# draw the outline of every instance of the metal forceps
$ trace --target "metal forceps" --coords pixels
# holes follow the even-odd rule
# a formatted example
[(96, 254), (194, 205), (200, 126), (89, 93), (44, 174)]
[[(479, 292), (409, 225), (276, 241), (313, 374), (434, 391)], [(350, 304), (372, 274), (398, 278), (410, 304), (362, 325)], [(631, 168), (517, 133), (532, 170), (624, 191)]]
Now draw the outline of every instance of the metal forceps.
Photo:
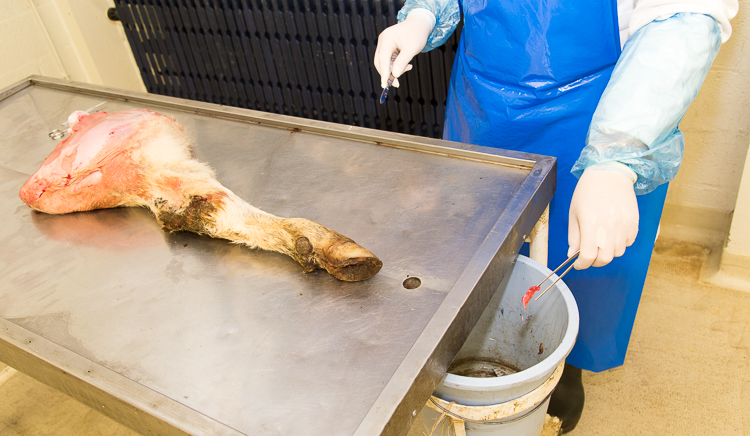
[[(55, 129), (49, 132), (49, 137), (54, 140), (60, 139), (64, 137), (69, 126), (69, 122), (67, 121), (60, 125), (66, 129)], [(105, 104), (106, 100), (84, 111), (89, 114), (97, 108)]]
[[(541, 281), (541, 283), (536, 287), (541, 289), (541, 285), (546, 281), (559, 270), (578, 256), (580, 252), (580, 249), (571, 256)], [(573, 267), (573, 262), (552, 284), (551, 284), (541, 293), (535, 298), (535, 301), (541, 297), (552, 287), (568, 273)]]
[[(380, 99), (380, 104), (383, 104), (386, 100), (389, 90), (392, 84), (396, 77), (391, 72), (387, 81), (387, 85), (382, 92)], [(390, 68), (392, 72), (393, 64), (401, 50), (397, 49), (393, 52), (390, 63)]]

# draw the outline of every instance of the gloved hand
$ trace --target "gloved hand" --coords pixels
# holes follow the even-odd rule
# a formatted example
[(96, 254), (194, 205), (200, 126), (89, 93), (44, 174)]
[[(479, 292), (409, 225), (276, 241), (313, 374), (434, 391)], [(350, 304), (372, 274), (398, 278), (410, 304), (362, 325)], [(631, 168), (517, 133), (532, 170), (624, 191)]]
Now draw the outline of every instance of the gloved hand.
[[(374, 65), (381, 77), (381, 87), (385, 88), (390, 74), (397, 78), (411, 69), (410, 60), (424, 49), (434, 25), (421, 16), (411, 13), (405, 20), (384, 30), (379, 36), (374, 58)], [(391, 70), (391, 56), (397, 49), (401, 51), (394, 62)], [(400, 86), (397, 79), (391, 85), (395, 87)]]
[(623, 255), (626, 248), (632, 245), (638, 233), (639, 211), (633, 185), (634, 180), (621, 172), (589, 168), (584, 171), (577, 184), (572, 198), (569, 213), (569, 229), (568, 233), (569, 245), (569, 256), (580, 249), (580, 253), (574, 264), (575, 269), (585, 269), (592, 265), (598, 267), (608, 264), (612, 259)]

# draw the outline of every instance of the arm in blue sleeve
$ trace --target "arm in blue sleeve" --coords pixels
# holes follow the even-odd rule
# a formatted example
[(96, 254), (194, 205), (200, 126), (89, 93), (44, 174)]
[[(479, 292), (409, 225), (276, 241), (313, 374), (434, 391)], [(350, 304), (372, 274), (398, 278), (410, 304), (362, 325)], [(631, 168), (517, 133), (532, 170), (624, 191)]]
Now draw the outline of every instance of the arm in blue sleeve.
[(432, 13), (436, 19), (436, 23), (429, 37), (426, 45), (422, 52), (427, 52), (443, 44), (450, 36), (457, 26), (460, 20), (459, 0), (408, 0), (400, 10), (397, 17), (399, 22), (405, 20), (409, 13), (416, 9), (425, 9)]
[(634, 186), (636, 194), (645, 194), (674, 178), (681, 164), (684, 148), (684, 138), (677, 126), (697, 94), (721, 45), (720, 27), (714, 19), (706, 15), (690, 13), (680, 13), (663, 20), (656, 20), (638, 30), (627, 42), (594, 114), (583, 151), (570, 172), (579, 177), (587, 167), (625, 164), (638, 176)]

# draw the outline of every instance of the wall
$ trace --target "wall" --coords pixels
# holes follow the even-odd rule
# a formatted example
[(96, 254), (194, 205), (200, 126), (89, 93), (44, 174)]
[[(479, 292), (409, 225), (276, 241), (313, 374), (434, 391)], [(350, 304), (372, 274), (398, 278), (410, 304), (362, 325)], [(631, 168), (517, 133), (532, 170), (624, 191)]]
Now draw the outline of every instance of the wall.
[(750, 292), (750, 154), (748, 154), (745, 163), (745, 169), (739, 189), (736, 206), (731, 223), (731, 227), (723, 250), (714, 250), (702, 272), (701, 280), (727, 288)]
[(733, 34), (730, 40), (723, 45), (698, 96), (691, 106), (680, 125), (686, 139), (685, 157), (680, 172), (670, 186), (662, 224), (663, 234), (667, 236), (709, 245), (720, 243), (727, 234), (736, 200), (750, 139), (750, 82), (750, 26), (747, 21), (750, 16), (750, 4), (741, 3), (739, 14), (732, 22)]
[(27, 0), (5, 0), (0, 3), (0, 58), (2, 62), (0, 69), (0, 89), (18, 81), (29, 75), (36, 74), (59, 78), (67, 78), (67, 74), (32, 4)]
[[(731, 228), (725, 251), (736, 254), (750, 257), (750, 158), (749, 153), (745, 162), (745, 170), (740, 187), (735, 211), (733, 217)], [(746, 265), (750, 268), (750, 261)]]
[(0, 89), (31, 75), (35, 74), (131, 90), (146, 91), (120, 23), (108, 21), (105, 10), (114, 6), (113, 0), (3, 0), (0, 4), (0, 58), (5, 60), (0, 68)]

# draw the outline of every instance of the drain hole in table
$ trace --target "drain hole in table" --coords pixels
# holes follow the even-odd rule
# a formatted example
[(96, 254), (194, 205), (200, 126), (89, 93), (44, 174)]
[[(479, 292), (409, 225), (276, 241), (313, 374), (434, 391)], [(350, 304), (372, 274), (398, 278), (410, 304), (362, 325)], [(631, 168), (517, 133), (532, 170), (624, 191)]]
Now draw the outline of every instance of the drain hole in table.
[(414, 289), (418, 288), (421, 284), (421, 280), (417, 277), (408, 277), (408, 278), (404, 280), (403, 285), (406, 289)]

